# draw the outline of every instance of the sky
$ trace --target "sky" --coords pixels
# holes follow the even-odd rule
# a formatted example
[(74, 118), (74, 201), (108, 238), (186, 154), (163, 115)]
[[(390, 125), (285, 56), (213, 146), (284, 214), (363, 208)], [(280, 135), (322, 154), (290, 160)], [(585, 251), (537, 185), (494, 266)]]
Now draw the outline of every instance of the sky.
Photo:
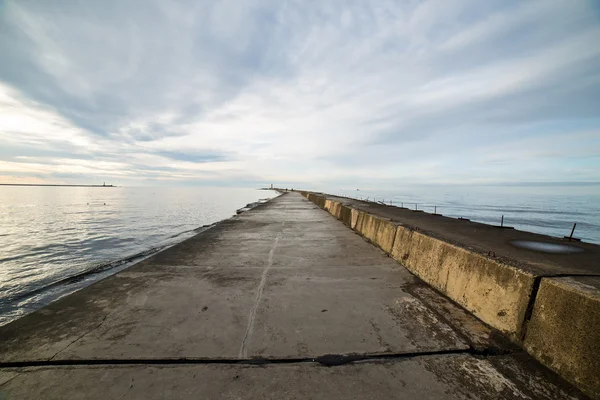
[(448, 185), (587, 186), (600, 187), (600, 2), (593, 0), (401, 0), (297, 0), (223, 1), (106, 0), (100, 1), (0, 0), (0, 183), (107, 183), (119, 185), (198, 185), (318, 187), (322, 186), (388, 188), (403, 184)]

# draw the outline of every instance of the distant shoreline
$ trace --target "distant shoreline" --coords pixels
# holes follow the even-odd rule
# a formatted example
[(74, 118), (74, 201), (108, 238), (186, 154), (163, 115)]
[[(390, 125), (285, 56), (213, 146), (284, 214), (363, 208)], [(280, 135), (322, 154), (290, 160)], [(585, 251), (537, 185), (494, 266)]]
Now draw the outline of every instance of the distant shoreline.
[(0, 186), (15, 186), (36, 187), (100, 187), (113, 188), (117, 186), (111, 185), (85, 185), (79, 184), (79, 185), (57, 184), (24, 184), (0, 183)]

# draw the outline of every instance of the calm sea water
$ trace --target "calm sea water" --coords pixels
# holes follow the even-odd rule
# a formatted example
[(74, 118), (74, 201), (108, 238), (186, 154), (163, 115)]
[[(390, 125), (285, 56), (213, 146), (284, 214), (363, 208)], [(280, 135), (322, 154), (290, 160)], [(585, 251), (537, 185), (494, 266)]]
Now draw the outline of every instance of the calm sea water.
[(124, 268), (159, 250), (174, 244), (197, 233), (205, 226), (234, 215), (237, 209), (249, 203), (276, 196), (275, 192), (250, 189), (216, 188), (83, 188), (61, 187), (0, 187), (0, 325), (38, 308), (81, 287)]
[(600, 188), (589, 187), (585, 188), (567, 188), (485, 187), (433, 187), (423, 186), (419, 187), (391, 190), (367, 190), (324, 188), (324, 192), (355, 198), (389, 202), (394, 205), (414, 208), (416, 203), (417, 208), (432, 213), (437, 209), (437, 213), (456, 218), (461, 217), (488, 224), (499, 225), (503, 215), (505, 224), (521, 230), (559, 237), (568, 236), (574, 223), (577, 223), (574, 236), (588, 242), (600, 244)]

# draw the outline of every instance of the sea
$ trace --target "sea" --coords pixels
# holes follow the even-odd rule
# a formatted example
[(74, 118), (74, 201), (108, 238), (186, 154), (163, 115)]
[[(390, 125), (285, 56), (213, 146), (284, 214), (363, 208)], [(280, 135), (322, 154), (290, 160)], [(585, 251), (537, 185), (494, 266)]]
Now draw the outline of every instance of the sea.
[(236, 214), (236, 210), (249, 204), (277, 196), (275, 191), (246, 188), (232, 188), (184, 187), (176, 188), (154, 187), (32, 187), (0, 186), (0, 325), (5, 324), (96, 281), (121, 270), (208, 228), (213, 224)]
[[(27, 187), (0, 186), (0, 326), (92, 283), (126, 268), (158, 252), (207, 229), (214, 223), (234, 215), (239, 207), (277, 196), (275, 191), (248, 188), (166, 187)], [(556, 187), (540, 188), (518, 187), (419, 186), (391, 189), (378, 189), (322, 187), (318, 190), (332, 194), (434, 212), (456, 218), (461, 217), (484, 223), (498, 225), (503, 217), (504, 224), (523, 230), (558, 237), (568, 236), (576, 222), (574, 236), (586, 242), (600, 244), (600, 192), (597, 187)]]

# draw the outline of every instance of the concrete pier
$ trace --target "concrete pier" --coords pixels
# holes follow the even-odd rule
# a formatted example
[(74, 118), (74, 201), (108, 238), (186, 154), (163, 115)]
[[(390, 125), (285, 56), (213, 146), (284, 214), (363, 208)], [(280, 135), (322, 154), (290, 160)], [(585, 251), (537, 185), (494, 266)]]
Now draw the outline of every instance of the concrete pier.
[(515, 347), (498, 331), (492, 329), (414, 276), (406, 268), (298, 193), (287, 193), (183, 242), (132, 267), (0, 328), (0, 399), (140, 399), (253, 398), (294, 399), (299, 398), (462, 399), (583, 399), (584, 395)]

